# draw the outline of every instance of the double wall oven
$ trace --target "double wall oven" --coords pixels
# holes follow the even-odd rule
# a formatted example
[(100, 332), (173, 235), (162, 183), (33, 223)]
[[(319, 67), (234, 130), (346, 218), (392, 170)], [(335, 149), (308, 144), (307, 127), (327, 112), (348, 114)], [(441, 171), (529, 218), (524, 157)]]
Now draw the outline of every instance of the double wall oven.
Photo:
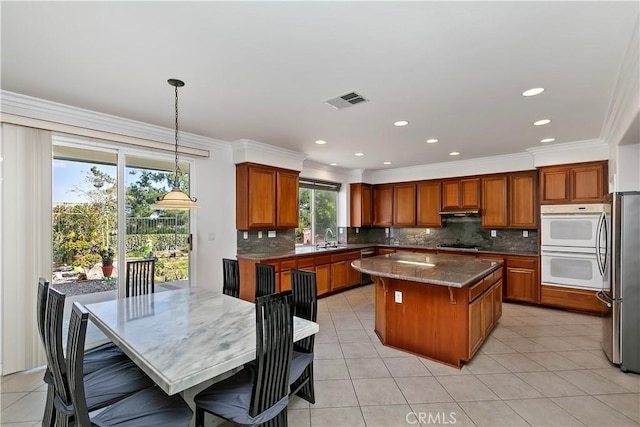
[(604, 256), (600, 250), (606, 237), (606, 223), (604, 219), (604, 204), (588, 204), (586, 205), (573, 205), (541, 206), (541, 263), (542, 283), (556, 286), (596, 290), (601, 290), (604, 270)]

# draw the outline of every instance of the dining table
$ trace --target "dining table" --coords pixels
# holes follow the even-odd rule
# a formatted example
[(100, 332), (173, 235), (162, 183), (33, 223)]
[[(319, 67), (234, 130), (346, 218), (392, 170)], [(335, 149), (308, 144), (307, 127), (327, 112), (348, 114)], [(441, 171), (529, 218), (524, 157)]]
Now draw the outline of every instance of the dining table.
[[(171, 396), (240, 367), (256, 359), (256, 311), (253, 303), (200, 287), (186, 288), (100, 302), (85, 305), (90, 315), (90, 320), (154, 381), (163, 390)], [(317, 323), (293, 316), (294, 342), (319, 332)]]

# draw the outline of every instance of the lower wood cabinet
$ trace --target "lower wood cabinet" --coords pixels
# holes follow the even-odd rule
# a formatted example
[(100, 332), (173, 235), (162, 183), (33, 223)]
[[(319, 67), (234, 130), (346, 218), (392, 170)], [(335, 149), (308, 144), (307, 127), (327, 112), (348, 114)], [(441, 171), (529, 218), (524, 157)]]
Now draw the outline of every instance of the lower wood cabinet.
[(541, 285), (541, 304), (562, 308), (574, 310), (583, 311), (599, 314), (603, 314), (605, 310), (604, 306), (596, 298), (596, 291), (581, 289), (568, 288), (548, 285)]
[(511, 256), (505, 258), (506, 270), (506, 284), (505, 299), (532, 303), (536, 304), (540, 302), (539, 298), (540, 284), (538, 277), (538, 257), (519, 257)]
[(497, 323), (502, 314), (502, 270), (496, 270), (492, 275), (488, 276), (469, 288), (469, 294), (470, 300), (468, 308), (468, 318), (469, 322), (468, 329), (468, 356), (467, 360), (470, 360), (480, 347)]
[(317, 291), (319, 297), (331, 291), (331, 264), (324, 264), (315, 266), (316, 277)]

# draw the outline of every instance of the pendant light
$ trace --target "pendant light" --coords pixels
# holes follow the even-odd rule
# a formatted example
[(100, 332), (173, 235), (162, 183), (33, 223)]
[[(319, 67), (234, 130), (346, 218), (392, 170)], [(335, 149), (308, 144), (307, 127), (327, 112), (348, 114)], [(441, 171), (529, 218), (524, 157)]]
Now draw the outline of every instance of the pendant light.
[(168, 193), (163, 196), (157, 198), (157, 202), (151, 206), (154, 209), (186, 209), (199, 208), (196, 204), (197, 199), (186, 194), (180, 188), (180, 178), (183, 174), (178, 163), (178, 88), (186, 85), (183, 81), (175, 79), (169, 79), (168, 82), (170, 85), (175, 87), (175, 172), (173, 185), (173, 189)]

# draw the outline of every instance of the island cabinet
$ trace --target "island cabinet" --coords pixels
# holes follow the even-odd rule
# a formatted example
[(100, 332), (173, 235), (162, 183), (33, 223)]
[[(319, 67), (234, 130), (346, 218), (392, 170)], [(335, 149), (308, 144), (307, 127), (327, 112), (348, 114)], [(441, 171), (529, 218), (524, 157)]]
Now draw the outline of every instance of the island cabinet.
[(538, 278), (538, 257), (514, 256), (505, 256), (506, 274), (506, 286), (504, 298), (508, 300), (519, 301), (537, 304), (540, 302), (539, 293), (540, 295), (540, 282)]
[(481, 180), (482, 184), (482, 203), (481, 208), (482, 226), (486, 228), (507, 228), (530, 229), (538, 227), (537, 180), (537, 171), (527, 171), (514, 173), (483, 176)]
[(298, 224), (298, 188), (299, 172), (250, 163), (236, 164), (236, 229), (241, 230), (275, 228), (295, 228)]
[(393, 226), (416, 226), (416, 183), (399, 183), (393, 185)]
[(352, 183), (350, 186), (350, 227), (367, 227), (371, 226), (373, 222), (372, 217), (372, 185), (364, 183)]
[(438, 179), (437, 181), (432, 180), (430, 181), (421, 181), (416, 184), (416, 226), (421, 227), (442, 227), (442, 217), (439, 212), (441, 211), (441, 183)]
[(460, 179), (447, 179), (442, 181), (442, 211), (448, 211), (464, 209), (480, 209), (480, 178), (462, 178)]
[(539, 168), (540, 190), (540, 204), (568, 204), (591, 203), (601, 203), (607, 191), (607, 162), (602, 160), (597, 162), (580, 163)]
[(380, 184), (373, 186), (373, 226), (393, 226), (394, 198), (394, 184)]

